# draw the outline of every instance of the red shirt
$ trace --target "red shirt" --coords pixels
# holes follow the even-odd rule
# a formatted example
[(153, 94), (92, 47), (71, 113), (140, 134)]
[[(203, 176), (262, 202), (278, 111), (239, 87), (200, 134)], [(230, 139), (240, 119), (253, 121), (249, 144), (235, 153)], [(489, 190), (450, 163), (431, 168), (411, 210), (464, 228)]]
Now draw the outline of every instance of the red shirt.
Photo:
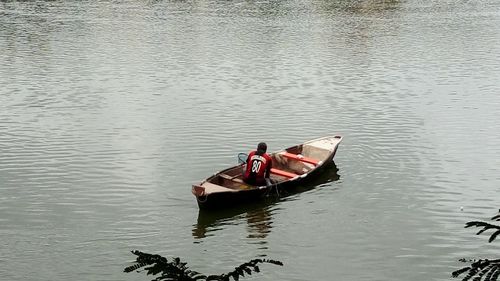
[(252, 151), (248, 156), (246, 170), (244, 174), (244, 179), (246, 183), (257, 185), (266, 185), (265, 178), (269, 177), (270, 172), (272, 164), (272, 160), (270, 156), (265, 153), (262, 155), (257, 155), (256, 151)]

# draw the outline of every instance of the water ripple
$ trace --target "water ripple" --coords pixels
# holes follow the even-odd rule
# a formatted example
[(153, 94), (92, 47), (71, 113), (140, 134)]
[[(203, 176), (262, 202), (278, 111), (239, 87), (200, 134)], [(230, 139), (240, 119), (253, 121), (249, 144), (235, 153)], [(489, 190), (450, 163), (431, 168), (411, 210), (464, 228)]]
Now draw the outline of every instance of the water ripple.
[[(334, 275), (340, 280), (446, 280), (457, 258), (492, 254), (485, 239), (474, 239), (474, 231), (462, 227), (467, 220), (488, 220), (498, 208), (498, 149), (499, 64), (492, 54), (500, 53), (498, 6), (497, 2), (415, 1), (231, 2), (129, 1), (43, 2), (0, 2), (0, 204), (0, 265), (0, 275), (7, 280), (25, 280), (36, 276), (48, 280), (66, 280), (76, 275), (88, 280), (119, 280), (136, 277), (120, 273), (133, 249), (185, 257), (197, 271), (215, 273), (261, 255), (285, 261), (286, 267), (258, 276), (264, 280), (330, 280)], [(266, 141), (272, 151), (321, 136), (339, 134), (345, 137), (336, 157), (336, 169), (296, 193), (279, 200), (213, 214), (199, 212), (189, 186), (236, 162), (236, 154), (252, 150), (259, 141)], [(49, 258), (54, 266), (49, 269), (42, 265)]]

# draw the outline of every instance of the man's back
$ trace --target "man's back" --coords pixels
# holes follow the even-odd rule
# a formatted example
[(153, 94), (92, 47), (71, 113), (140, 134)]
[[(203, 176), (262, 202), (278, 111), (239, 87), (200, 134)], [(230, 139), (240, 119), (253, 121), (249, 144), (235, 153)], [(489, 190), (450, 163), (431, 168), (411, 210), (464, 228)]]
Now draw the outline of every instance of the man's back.
[(267, 147), (264, 143), (260, 143), (257, 150), (250, 152), (250, 153), (247, 159), (245, 172), (243, 176), (245, 182), (255, 185), (266, 185), (266, 178), (269, 178), (270, 172), (272, 165), (272, 158), (266, 153)]

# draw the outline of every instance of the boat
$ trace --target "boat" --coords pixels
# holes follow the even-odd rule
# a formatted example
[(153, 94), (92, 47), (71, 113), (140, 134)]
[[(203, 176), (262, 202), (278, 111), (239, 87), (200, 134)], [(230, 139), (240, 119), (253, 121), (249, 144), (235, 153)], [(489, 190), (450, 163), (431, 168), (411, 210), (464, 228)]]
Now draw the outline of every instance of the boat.
[(272, 166), (270, 176), (273, 184), (266, 186), (257, 186), (248, 184), (243, 181), (243, 174), (246, 163), (241, 163), (218, 172), (199, 183), (192, 186), (192, 192), (196, 199), (200, 209), (219, 209), (237, 205), (243, 202), (254, 201), (260, 200), (264, 197), (282, 192), (304, 183), (313, 179), (326, 167), (332, 163), (339, 145), (342, 140), (342, 136), (335, 135), (320, 138), (312, 140), (278, 151), (269, 154), (272, 159)]

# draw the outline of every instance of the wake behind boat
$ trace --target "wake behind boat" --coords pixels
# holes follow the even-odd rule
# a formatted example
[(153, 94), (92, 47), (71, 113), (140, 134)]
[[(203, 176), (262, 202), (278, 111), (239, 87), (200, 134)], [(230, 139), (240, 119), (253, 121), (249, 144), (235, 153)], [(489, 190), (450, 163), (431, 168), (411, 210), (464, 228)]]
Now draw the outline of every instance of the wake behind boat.
[(270, 154), (273, 163), (270, 177), (274, 184), (267, 186), (257, 186), (248, 184), (243, 181), (243, 172), (245, 167), (245, 163), (234, 166), (217, 173), (198, 184), (192, 186), (192, 192), (196, 198), (200, 209), (204, 209), (225, 208), (246, 201), (258, 200), (268, 195), (274, 190), (279, 193), (280, 190), (285, 190), (313, 178), (325, 167), (332, 162), (342, 138), (341, 136), (330, 136), (313, 140), (275, 152)]

